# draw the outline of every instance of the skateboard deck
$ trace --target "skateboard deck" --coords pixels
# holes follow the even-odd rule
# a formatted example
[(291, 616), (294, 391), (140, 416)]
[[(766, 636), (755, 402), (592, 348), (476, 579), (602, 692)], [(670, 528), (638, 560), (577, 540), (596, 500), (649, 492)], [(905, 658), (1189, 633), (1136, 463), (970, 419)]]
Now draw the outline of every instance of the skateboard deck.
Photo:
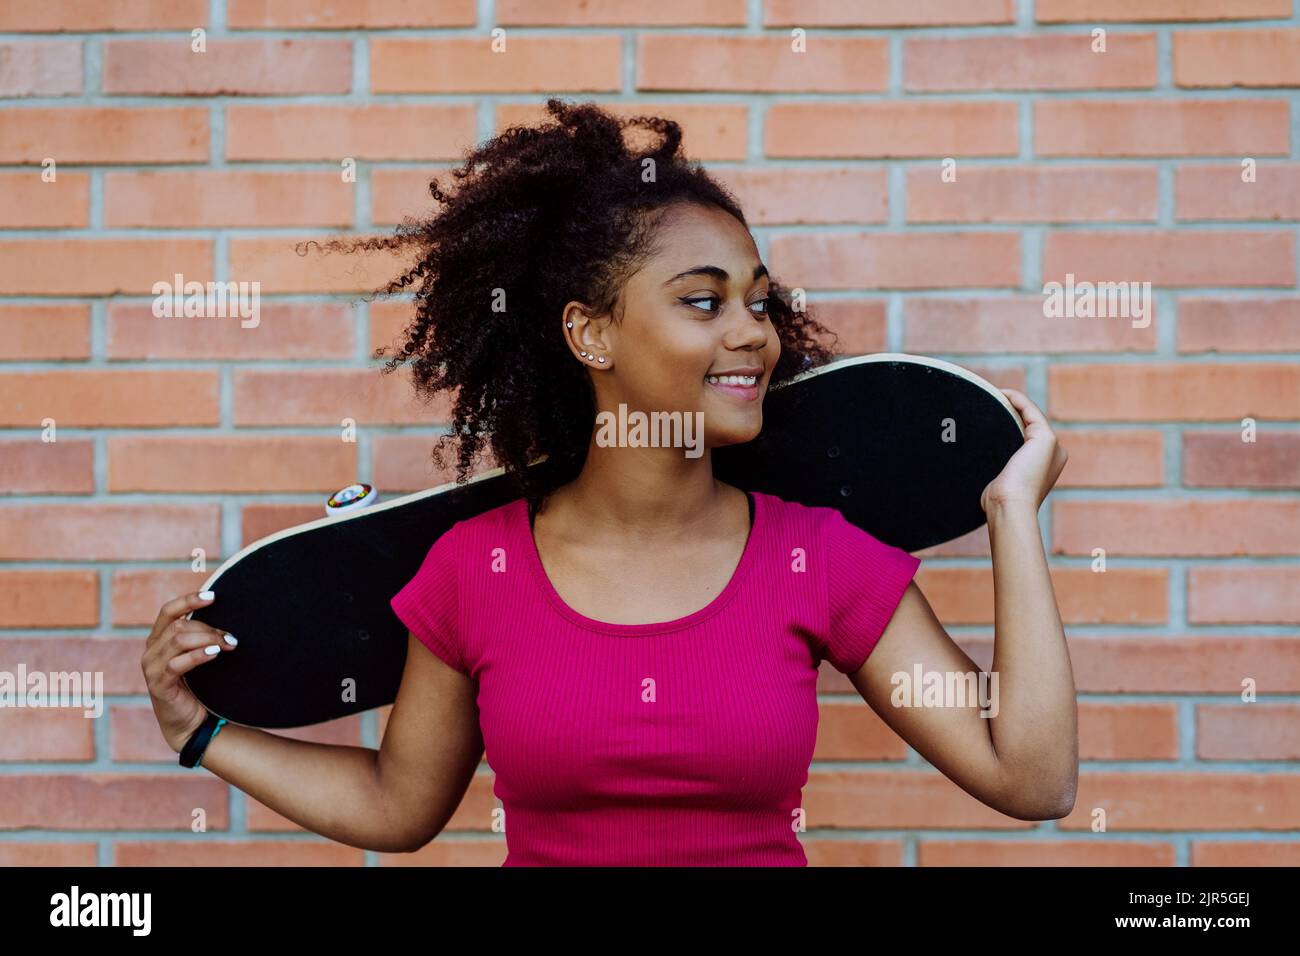
[[(210, 711), (234, 723), (270, 729), (307, 726), (390, 704), (396, 699), (408, 647), (407, 629), (394, 614), (388, 601), (413, 577), (434, 541), (454, 524), (516, 499), (520, 493), (499, 468), (459, 484), (452, 483), (289, 528), (255, 541), (222, 563), (203, 586), (217, 594), (214, 602), (189, 616), (239, 637), (239, 651), (220, 654), (184, 676), (189, 688)], [(885, 543), (913, 552), (963, 535), (985, 524), (979, 495), (1024, 441), (1023, 424), (1003, 393), (973, 373), (945, 361), (901, 353), (881, 353), (831, 362), (771, 388), (764, 399), (764, 426), (753, 442), (712, 449), (715, 477), (729, 484), (811, 506), (828, 506)], [(545, 459), (529, 467), (545, 470)]]

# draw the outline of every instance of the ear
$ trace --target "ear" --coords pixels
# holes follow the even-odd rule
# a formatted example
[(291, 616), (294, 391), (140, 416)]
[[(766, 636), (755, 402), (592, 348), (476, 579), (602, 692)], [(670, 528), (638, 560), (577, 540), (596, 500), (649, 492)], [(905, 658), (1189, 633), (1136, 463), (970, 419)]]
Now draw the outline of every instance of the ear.
[(565, 307), (562, 317), (564, 338), (571, 352), (578, 361), (593, 368), (608, 369), (613, 363), (611, 344), (607, 335), (608, 321), (590, 314), (580, 302), (570, 302)]

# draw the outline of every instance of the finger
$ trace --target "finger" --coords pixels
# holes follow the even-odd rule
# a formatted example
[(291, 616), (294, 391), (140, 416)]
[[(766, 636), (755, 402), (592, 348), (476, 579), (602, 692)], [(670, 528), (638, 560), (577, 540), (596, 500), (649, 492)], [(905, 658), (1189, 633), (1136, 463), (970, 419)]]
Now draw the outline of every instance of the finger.
[(203, 594), (214, 595), (210, 590), (206, 592), (192, 592), (181, 595), (166, 602), (161, 608), (147, 641), (151, 643), (157, 639), (168, 625), (193, 610), (211, 604), (215, 597), (204, 598)]
[(180, 676), (208, 661), (215, 659), (220, 651), (209, 651), (210, 648), (218, 645), (206, 645), (208, 646), (189, 651), (171, 658), (167, 663), (165, 670), (166, 674), (170, 680), (178, 680)]
[(142, 665), (147, 674), (156, 661), (164, 662), (176, 653), (215, 643), (225, 650), (235, 649), (238, 640), (227, 632), (196, 621), (182, 619), (173, 622), (164, 629), (157, 640), (147, 648), (143, 656)]
[(1005, 388), (1000, 390), (1005, 394), (1020, 414), (1025, 425), (1027, 438), (1032, 428), (1035, 437), (1045, 431), (1050, 434), (1050, 425), (1045, 415), (1028, 396), (1016, 389)]

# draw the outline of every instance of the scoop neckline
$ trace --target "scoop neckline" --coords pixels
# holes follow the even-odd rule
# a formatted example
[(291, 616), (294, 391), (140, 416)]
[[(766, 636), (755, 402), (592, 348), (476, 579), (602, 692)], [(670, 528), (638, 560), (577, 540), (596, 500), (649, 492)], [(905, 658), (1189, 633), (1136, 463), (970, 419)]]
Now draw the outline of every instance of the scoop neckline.
[(569, 606), (555, 588), (544, 568), (528, 518), (528, 504), (526, 499), (517, 499), (513, 506), (514, 523), (526, 540), (525, 554), (531, 576), (546, 599), (564, 617), (581, 628), (617, 636), (637, 637), (680, 630), (700, 623), (714, 616), (728, 604), (747, 578), (751, 567), (756, 559), (757, 541), (766, 526), (766, 502), (763, 493), (748, 492), (754, 503), (754, 517), (739, 561), (726, 585), (707, 605), (687, 615), (667, 621), (626, 624), (601, 621), (584, 615)]

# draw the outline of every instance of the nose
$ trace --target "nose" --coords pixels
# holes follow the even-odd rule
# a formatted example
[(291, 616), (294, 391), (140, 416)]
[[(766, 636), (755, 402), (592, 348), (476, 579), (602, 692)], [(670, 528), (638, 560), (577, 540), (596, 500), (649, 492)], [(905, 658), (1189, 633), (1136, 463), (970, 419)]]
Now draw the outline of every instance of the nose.
[(766, 345), (768, 336), (769, 327), (767, 322), (763, 319), (757, 319), (751, 314), (747, 314), (732, 322), (724, 335), (723, 342), (728, 349), (749, 350), (760, 349)]

